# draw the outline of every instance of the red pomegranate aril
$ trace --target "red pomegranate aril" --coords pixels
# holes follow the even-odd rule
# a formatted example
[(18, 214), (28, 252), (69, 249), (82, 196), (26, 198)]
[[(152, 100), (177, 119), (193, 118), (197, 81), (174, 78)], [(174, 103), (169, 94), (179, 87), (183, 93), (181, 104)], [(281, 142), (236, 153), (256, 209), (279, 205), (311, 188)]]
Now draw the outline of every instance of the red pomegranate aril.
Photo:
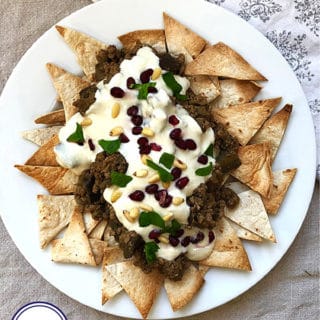
[(145, 145), (143, 145), (139, 146), (139, 153), (142, 154), (150, 154), (151, 150), (151, 146), (147, 144)]
[(134, 125), (136, 126), (140, 126), (143, 122), (143, 117), (139, 115), (135, 115), (133, 116), (132, 116), (131, 120)]
[(143, 130), (142, 127), (138, 126), (134, 127), (132, 129), (132, 134), (137, 135), (141, 134), (142, 130)]
[(134, 77), (133, 79), (133, 77), (129, 77), (127, 80), (127, 87), (128, 89), (132, 89), (134, 87), (132, 86), (136, 84)]
[(145, 196), (143, 191), (139, 190), (137, 190), (135, 191), (130, 194), (129, 193), (129, 198), (134, 201), (141, 201), (143, 200)]
[(155, 143), (150, 143), (151, 149), (154, 151), (161, 151), (162, 149), (163, 148), (159, 145)]
[(154, 229), (150, 231), (149, 236), (148, 234), (149, 239), (153, 239), (153, 240), (158, 238), (161, 234), (161, 230), (157, 229)]
[(177, 238), (171, 235), (169, 235), (169, 243), (174, 247), (176, 247), (180, 242), (181, 241)]
[(159, 90), (155, 87), (148, 87), (148, 93), (157, 93), (158, 91)]
[(123, 143), (128, 143), (130, 140), (129, 139), (125, 134), (121, 133), (119, 137), (120, 142)]
[(170, 115), (168, 120), (170, 124), (174, 126), (178, 124), (179, 124), (179, 119), (174, 115)]
[(175, 237), (179, 238), (180, 237), (184, 234), (184, 230), (183, 229), (179, 229), (175, 234)]
[(169, 135), (171, 139), (176, 141), (177, 140), (181, 139), (182, 130), (180, 128), (176, 128), (172, 130)]
[(137, 142), (140, 146), (147, 145), (148, 145), (149, 141), (148, 140), (146, 137), (140, 137), (137, 141)]
[(155, 199), (158, 201), (165, 201), (166, 196), (167, 198), (168, 193), (166, 189), (160, 189), (162, 190), (158, 190), (155, 194)]
[(132, 106), (127, 109), (127, 114), (128, 116), (132, 116), (137, 115), (139, 110), (137, 106)]
[(215, 238), (214, 232), (210, 230), (208, 234), (209, 242), (210, 243), (212, 243)]
[(181, 179), (177, 180), (175, 184), (177, 188), (182, 189), (188, 184), (189, 180), (189, 178), (187, 177), (182, 177), (184, 178), (179, 178)]
[(181, 245), (185, 247), (189, 245), (190, 243), (190, 239), (191, 241), (190, 236), (187, 236), (185, 237), (181, 240)]
[(198, 157), (197, 161), (202, 164), (207, 164), (208, 162), (208, 157), (206, 155), (202, 155)]
[(90, 140), (89, 138), (88, 143), (89, 147), (91, 151), (94, 151), (95, 150), (95, 146), (91, 138)]
[(157, 184), (152, 184), (147, 186), (146, 185), (145, 192), (149, 194), (154, 194), (158, 191), (159, 187)]
[(198, 232), (196, 237), (199, 242), (203, 240), (204, 240), (205, 236), (203, 232), (200, 231)]
[(112, 87), (110, 91), (110, 93), (113, 97), (118, 98), (123, 98), (125, 94), (124, 90), (119, 87)]
[(192, 236), (191, 238), (190, 236), (190, 242), (193, 244), (197, 244), (199, 242), (196, 237)]
[(186, 150), (187, 149), (186, 142), (182, 139), (177, 139), (179, 140), (175, 140), (175, 145), (179, 148), (183, 150)]
[(190, 139), (186, 139), (185, 142), (187, 149), (191, 150), (195, 150), (197, 147), (197, 146), (194, 140)]
[(171, 170), (171, 174), (173, 175), (174, 180), (178, 180), (176, 179), (180, 178), (181, 174), (182, 174), (182, 170), (179, 168), (175, 167)]
[(173, 197), (171, 195), (167, 195), (164, 201), (159, 200), (161, 201), (159, 201), (159, 205), (163, 208), (166, 208), (170, 206), (172, 202)]
[(142, 83), (148, 83), (150, 81), (150, 77), (151, 77), (153, 73), (153, 69), (148, 69), (144, 71), (140, 74), (140, 79)]

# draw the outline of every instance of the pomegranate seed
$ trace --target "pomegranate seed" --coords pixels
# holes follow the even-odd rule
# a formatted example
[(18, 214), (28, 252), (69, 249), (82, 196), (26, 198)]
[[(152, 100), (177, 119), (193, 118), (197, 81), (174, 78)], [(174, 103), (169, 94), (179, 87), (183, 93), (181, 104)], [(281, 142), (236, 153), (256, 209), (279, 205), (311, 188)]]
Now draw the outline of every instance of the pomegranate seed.
[(129, 139), (125, 134), (121, 133), (119, 137), (120, 142), (123, 143), (128, 143), (130, 140)]
[(198, 157), (197, 161), (202, 164), (207, 164), (208, 160), (208, 157), (206, 155), (202, 155)]
[(179, 124), (179, 119), (174, 115), (170, 115), (168, 120), (170, 124), (174, 126), (178, 124)]
[(173, 175), (174, 180), (178, 180), (176, 179), (180, 178), (181, 174), (182, 174), (182, 170), (179, 168), (175, 167), (171, 170), (171, 174)]
[(132, 133), (135, 135), (141, 134), (142, 131), (142, 127), (138, 126), (132, 128)]
[(167, 197), (168, 193), (166, 189), (160, 189), (162, 190), (158, 190), (155, 194), (155, 197), (157, 201), (161, 201), (164, 202), (166, 197)]
[(160, 198), (159, 204), (162, 208), (166, 208), (170, 206), (172, 202), (173, 197), (171, 195), (167, 195), (164, 200), (165, 201), (161, 201), (161, 200)]
[(190, 242), (193, 244), (197, 244), (198, 242), (197, 238), (193, 236), (191, 237), (190, 238)]
[(161, 151), (162, 149), (163, 148), (159, 145), (155, 143), (150, 143), (151, 149), (154, 151)]
[(128, 108), (127, 111), (127, 115), (132, 116), (137, 115), (139, 110), (137, 106), (132, 106)]
[(110, 93), (113, 97), (118, 98), (123, 98), (125, 94), (125, 92), (119, 87), (113, 87), (112, 89), (111, 87)]
[(94, 151), (95, 150), (95, 146), (91, 138), (90, 140), (89, 138), (88, 143), (89, 147), (91, 151)]
[(208, 235), (209, 241), (210, 244), (215, 238), (215, 236), (213, 232), (213, 231), (209, 231)]
[(169, 135), (171, 139), (177, 141), (175, 140), (181, 139), (181, 136), (182, 132), (180, 128), (176, 128), (172, 130)]
[(169, 235), (169, 241), (172, 246), (175, 247), (180, 243), (180, 240), (178, 238), (174, 237), (171, 235)]
[(187, 236), (185, 237), (181, 240), (181, 245), (185, 247), (189, 245), (190, 243), (190, 239), (191, 241), (190, 236)]
[(151, 77), (153, 73), (153, 69), (148, 69), (144, 71), (140, 74), (140, 79), (142, 83), (148, 83), (150, 81), (150, 77)]
[(137, 141), (137, 142), (140, 146), (147, 145), (148, 145), (149, 141), (148, 140), (146, 137), (140, 137)]
[(150, 194), (154, 194), (158, 191), (159, 187), (157, 184), (153, 184), (146, 186), (145, 190), (146, 192), (146, 193)]
[(131, 120), (134, 125), (136, 126), (140, 126), (143, 122), (143, 117), (139, 115), (135, 115), (133, 116), (132, 116)]
[(186, 139), (185, 142), (187, 149), (191, 150), (195, 150), (197, 147), (197, 146), (194, 140), (190, 139)]
[(129, 193), (129, 198), (134, 201), (141, 201), (143, 200), (145, 196), (143, 192), (144, 191), (139, 190), (137, 190), (135, 191), (130, 194)]
[(161, 234), (161, 230), (157, 229), (154, 229), (150, 231), (149, 236), (148, 234), (149, 239), (153, 239), (153, 240), (158, 238)]
[(179, 178), (181, 179), (177, 180), (175, 184), (177, 188), (182, 189), (188, 184), (189, 180), (189, 178), (187, 177), (182, 177), (184, 178)]
[(205, 237), (203, 232), (199, 231), (196, 236), (197, 237), (193, 237), (191, 238), (191, 242), (195, 244), (202, 241)]
[(132, 89), (133, 85), (136, 84), (136, 83), (133, 77), (129, 77), (127, 80), (127, 87), (128, 89)]
[(143, 145), (139, 146), (139, 153), (142, 154), (150, 154), (151, 150), (151, 146), (147, 144), (145, 145)]
[(185, 140), (181, 139), (177, 139), (179, 140), (175, 140), (175, 145), (179, 148), (183, 150), (186, 150), (187, 148), (187, 146)]
[(159, 90), (155, 87), (148, 87), (148, 93), (157, 93), (158, 91)]
[(179, 238), (180, 237), (184, 234), (184, 230), (183, 229), (179, 229), (175, 234), (175, 237)]

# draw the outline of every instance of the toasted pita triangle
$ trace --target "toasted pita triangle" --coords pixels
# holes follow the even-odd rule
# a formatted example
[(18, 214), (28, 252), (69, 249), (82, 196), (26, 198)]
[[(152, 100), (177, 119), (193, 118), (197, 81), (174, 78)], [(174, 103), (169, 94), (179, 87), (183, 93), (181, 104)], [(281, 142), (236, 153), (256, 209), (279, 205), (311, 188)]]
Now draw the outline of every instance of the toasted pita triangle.
[(165, 13), (163, 13), (164, 24), (166, 41), (169, 52), (174, 55), (183, 54), (185, 55), (186, 62), (190, 62), (199, 55), (206, 45), (206, 40), (201, 37), (181, 23), (171, 17)]
[(96, 264), (96, 265), (100, 265), (103, 259), (105, 250), (109, 247), (108, 246), (107, 243), (101, 240), (93, 239), (89, 239), (89, 241), (94, 257)]
[(163, 281), (163, 277), (158, 271), (154, 271), (150, 273), (146, 274), (138, 267), (134, 266), (133, 261), (126, 261), (106, 266), (107, 269), (111, 274), (120, 284), (129, 296), (138, 309), (144, 319), (146, 318), (149, 312), (162, 285)]
[(24, 131), (22, 133), (22, 137), (40, 146), (41, 146), (48, 142), (53, 136), (58, 134), (62, 126), (54, 126), (50, 127), (47, 127), (35, 129)]
[(200, 265), (199, 264), (198, 269), (202, 277), (204, 278), (207, 272), (210, 268), (210, 267), (204, 265)]
[(238, 155), (242, 164), (236, 169), (232, 172), (232, 176), (233, 176), (240, 181), (259, 193), (263, 196), (268, 198), (271, 194), (272, 184), (273, 176), (272, 178), (271, 164), (270, 147), (268, 143), (264, 143), (260, 144), (250, 145), (239, 147), (238, 151)]
[(101, 240), (104, 234), (104, 232), (106, 228), (108, 223), (107, 220), (103, 220), (99, 222), (99, 223), (93, 230), (89, 235), (90, 238), (92, 238), (96, 239)]
[(62, 239), (52, 240), (52, 248), (51, 252), (52, 256), (52, 260), (56, 262), (71, 263), (76, 263), (89, 265), (96, 266), (96, 263), (90, 245), (88, 238), (86, 234), (83, 219), (81, 214), (77, 207), (76, 207), (72, 215), (71, 220), (67, 229)]
[(270, 198), (266, 198), (262, 197), (263, 204), (264, 204), (266, 211), (271, 214), (276, 214), (278, 211), (284, 199), (286, 193), (297, 171), (296, 167), (293, 169), (288, 169), (280, 171), (274, 172), (273, 173), (273, 185), (271, 193)]
[(250, 102), (254, 97), (258, 94), (262, 87), (254, 81), (241, 80), (233, 79), (225, 79), (220, 81), (220, 94), (210, 105), (211, 107), (216, 108), (221, 108), (233, 105), (241, 104)]
[(241, 242), (233, 228), (230, 225), (225, 218), (221, 218), (221, 219), (217, 225), (214, 229), (215, 237), (215, 241), (214, 248), (210, 256), (200, 262), (200, 264), (212, 267), (221, 267), (251, 271), (251, 266), (247, 254)]
[(19, 165), (15, 165), (15, 167), (24, 173), (38, 181), (41, 184), (52, 194), (55, 195), (66, 194), (70, 194), (74, 192), (75, 188), (78, 178), (73, 172), (65, 168), (58, 167), (42, 166)]
[(262, 238), (256, 234), (246, 229), (229, 219), (227, 219), (229, 223), (235, 231), (238, 237), (241, 239), (260, 242), (262, 241)]
[(122, 44), (126, 49), (133, 49), (136, 45), (138, 43), (142, 43), (140, 44), (145, 45), (153, 47), (158, 53), (162, 53), (166, 52), (165, 36), (164, 31), (165, 30), (154, 29), (150, 29), (152, 30), (139, 30), (127, 33), (118, 37), (118, 38)]
[(103, 238), (104, 241), (108, 243), (108, 246), (113, 246), (117, 245), (117, 240), (116, 242), (114, 235), (113, 237), (113, 232), (111, 227), (109, 226), (107, 226), (104, 231)]
[(58, 135), (56, 134), (47, 142), (43, 145), (27, 160), (25, 164), (27, 165), (48, 166), (59, 166), (59, 164), (56, 159), (56, 156), (54, 152), (54, 147), (60, 142), (59, 139)]
[(249, 191), (242, 192), (238, 194), (240, 201), (239, 205), (234, 209), (226, 209), (225, 214), (231, 220), (243, 227), (265, 239), (276, 242), (276, 240), (270, 224), (269, 219), (264, 207), (263, 203), (259, 194), (251, 190), (247, 190)]
[(71, 116), (78, 112), (78, 108), (72, 104), (79, 98), (79, 92), (86, 87), (90, 86), (90, 82), (86, 81), (81, 78), (69, 73), (63, 69), (56, 66), (48, 63), (47, 66), (48, 72), (49, 72), (56, 90), (61, 98), (64, 107), (65, 115), (66, 120), (70, 120)]
[(38, 217), (39, 227), (39, 231), (40, 247), (43, 249), (49, 244), (51, 240), (55, 238), (63, 228), (67, 226), (70, 221), (70, 219), (76, 205), (76, 203), (73, 195), (61, 196), (42, 195), (38, 195), (37, 198), (39, 216)]
[(216, 121), (224, 125), (229, 133), (238, 140), (241, 145), (246, 145), (249, 141), (260, 128), (281, 100), (281, 98), (277, 98), (273, 99), (270, 99), (254, 102), (231, 106), (224, 108), (214, 108), (212, 111), (213, 116)]
[(205, 76), (199, 75), (201, 76), (194, 76), (189, 78), (190, 83), (190, 87), (194, 94), (198, 96), (199, 95), (205, 99), (206, 103), (206, 104), (211, 102), (212, 101), (220, 94), (219, 81), (217, 77), (213, 77)]
[(263, 125), (260, 129), (250, 141), (250, 144), (255, 144), (264, 142), (269, 141), (271, 149), (271, 160), (273, 161), (275, 157), (281, 142), (287, 126), (292, 109), (292, 105), (288, 104), (278, 112), (269, 118)]
[(173, 281), (165, 278), (164, 285), (165, 289), (167, 293), (173, 311), (177, 311), (177, 310), (182, 308), (190, 302), (194, 296), (200, 289), (204, 282), (204, 280), (200, 271), (196, 269), (192, 264), (190, 266), (183, 276), (182, 280), (178, 281)]
[(242, 80), (265, 80), (267, 79), (256, 70), (240, 55), (224, 43), (220, 42), (203, 51), (195, 60), (187, 64), (185, 71), (185, 75), (206, 75), (217, 76)]
[(68, 28), (60, 26), (56, 26), (57, 31), (58, 31), (65, 41), (75, 53), (79, 64), (88, 78), (91, 79), (91, 77), (95, 72), (95, 67), (98, 62), (96, 57), (100, 50), (107, 49), (107, 45), (85, 34), (75, 30)]
[(44, 115), (41, 116), (35, 119), (35, 123), (38, 124), (55, 125), (60, 124), (64, 124), (65, 122), (65, 114), (64, 109), (58, 109), (60, 110), (53, 111)]
[(97, 220), (93, 218), (91, 213), (89, 212), (84, 212), (83, 215), (83, 217), (86, 229), (87, 234), (90, 234), (95, 227), (99, 224), (100, 220)]

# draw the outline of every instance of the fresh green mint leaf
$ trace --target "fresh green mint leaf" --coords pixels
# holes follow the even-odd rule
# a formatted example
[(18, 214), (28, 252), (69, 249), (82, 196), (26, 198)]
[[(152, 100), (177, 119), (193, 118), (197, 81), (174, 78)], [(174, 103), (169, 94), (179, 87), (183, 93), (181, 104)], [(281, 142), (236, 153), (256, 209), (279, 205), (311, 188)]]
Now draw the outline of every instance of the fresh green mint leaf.
[(159, 249), (159, 247), (156, 243), (152, 241), (153, 242), (146, 242), (144, 246), (144, 251), (146, 258), (148, 264), (156, 260), (156, 253)]
[(147, 160), (147, 166), (148, 166), (158, 172), (159, 176), (160, 176), (160, 180), (164, 182), (168, 182), (173, 180), (173, 178), (172, 174), (152, 161), (151, 160)]
[(179, 100), (186, 100), (187, 98), (187, 96), (185, 95), (181, 95), (180, 93), (183, 88), (182, 87), (176, 80), (173, 73), (171, 72), (167, 72), (162, 75), (162, 77), (167, 86), (172, 90), (174, 96)]
[(177, 231), (181, 228), (181, 224), (176, 220), (174, 219), (173, 221), (172, 219), (171, 226), (167, 227), (165, 227), (164, 231), (169, 233), (174, 236), (175, 236)]
[(161, 216), (157, 213), (153, 211), (147, 212), (145, 211), (141, 212), (141, 213), (139, 217), (139, 224), (141, 227), (145, 227), (151, 225), (157, 226), (162, 229), (166, 228), (165, 227), (165, 225), (164, 221)]
[(150, 82), (148, 83), (140, 84), (136, 84), (132, 85), (133, 90), (134, 89), (138, 89), (139, 90), (138, 95), (138, 99), (141, 100), (146, 100), (149, 92), (148, 93), (148, 88), (151, 87), (155, 87), (156, 85), (156, 83), (154, 82)]
[(213, 157), (213, 144), (210, 144), (204, 153), (205, 153), (205, 155), (212, 157)]
[(98, 141), (99, 144), (105, 152), (110, 155), (118, 151), (121, 143), (119, 139), (113, 140), (104, 140), (102, 139)]
[(213, 166), (211, 161), (210, 164), (208, 166), (201, 168), (200, 168), (195, 171), (196, 175), (201, 176), (205, 176), (209, 175), (212, 172)]
[(82, 126), (78, 123), (76, 123), (76, 131), (70, 135), (67, 139), (68, 142), (75, 142), (73, 143), (83, 144), (85, 140), (84, 138)]
[(164, 152), (161, 156), (159, 160), (159, 163), (163, 164), (167, 169), (171, 169), (172, 165), (173, 165), (174, 159), (175, 158), (174, 155)]
[(111, 173), (111, 181), (112, 185), (115, 185), (121, 187), (126, 187), (127, 185), (133, 178), (129, 176), (119, 172), (113, 171)]

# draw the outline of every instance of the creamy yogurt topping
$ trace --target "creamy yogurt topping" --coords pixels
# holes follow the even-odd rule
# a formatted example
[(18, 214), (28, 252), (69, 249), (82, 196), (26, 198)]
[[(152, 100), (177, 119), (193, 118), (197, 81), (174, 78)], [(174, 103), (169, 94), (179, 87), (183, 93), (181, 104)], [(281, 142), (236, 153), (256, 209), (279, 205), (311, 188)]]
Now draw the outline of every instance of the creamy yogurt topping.
[[(142, 211), (146, 211), (145, 204), (165, 219), (170, 216), (181, 224), (187, 224), (190, 209), (186, 202), (187, 196), (191, 195), (194, 189), (209, 178), (211, 174), (204, 176), (197, 175), (195, 170), (205, 167), (210, 163), (215, 164), (214, 158), (210, 157), (207, 164), (198, 163), (198, 158), (205, 153), (209, 145), (214, 143), (214, 131), (210, 128), (203, 133), (198, 124), (182, 106), (174, 104), (169, 97), (173, 95), (172, 90), (165, 83), (161, 75), (156, 79), (150, 81), (155, 82), (155, 87), (157, 92), (148, 94), (146, 99), (138, 99), (138, 90), (128, 89), (127, 84), (127, 79), (132, 76), (138, 84), (142, 72), (149, 69), (155, 70), (159, 68), (159, 59), (148, 46), (138, 50), (137, 54), (132, 59), (123, 61), (120, 66), (120, 71), (106, 84), (102, 81), (97, 85), (96, 100), (86, 112), (84, 116), (77, 112), (59, 132), (60, 144), (55, 147), (57, 161), (64, 167), (69, 168), (77, 174), (88, 168), (95, 159), (97, 154), (103, 151), (98, 140), (115, 140), (119, 138), (114, 132), (113, 128), (120, 128), (129, 141), (120, 145), (119, 152), (124, 156), (128, 163), (128, 169), (126, 175), (133, 178), (125, 187), (112, 186), (104, 191), (104, 198), (112, 204), (118, 219), (129, 230), (133, 230), (142, 236), (146, 242), (150, 242), (149, 232), (158, 228), (152, 225), (145, 227), (140, 227), (138, 218), (129, 220), (123, 212), (129, 212), (136, 208)], [(165, 207), (161, 206), (153, 194), (145, 193), (145, 187), (151, 184), (150, 180), (157, 172), (142, 162), (137, 141), (144, 134), (135, 134), (131, 131), (135, 125), (126, 111), (133, 106), (138, 106), (138, 114), (143, 117), (142, 128), (150, 128), (154, 134), (147, 136), (149, 144), (154, 143), (158, 146), (157, 150), (151, 150), (148, 155), (154, 163), (171, 172), (158, 162), (163, 153), (173, 154), (176, 160), (180, 160), (186, 167), (182, 172), (180, 179), (185, 177), (189, 179), (187, 184), (182, 188), (177, 187), (177, 181), (171, 181), (169, 187), (158, 180), (159, 189), (166, 189), (168, 194), (174, 199), (179, 197), (183, 202), (177, 205), (172, 203)], [(200, 260), (208, 256), (213, 249), (214, 241), (208, 239), (210, 231), (188, 226), (184, 231), (183, 237), (194, 237), (200, 232), (200, 241), (185, 246), (180, 243), (175, 246), (163, 241), (158, 243), (159, 248), (157, 256), (171, 261), (183, 252), (192, 260)], [(184, 150), (176, 146), (174, 140), (169, 136), (173, 129), (181, 129), (183, 140), (192, 139), (196, 146), (193, 150)], [(90, 125), (82, 126), (85, 142), (81, 145), (66, 140), (75, 131), (77, 124), (81, 124), (84, 119), (89, 119)], [(175, 79), (182, 87), (180, 94), (185, 94), (189, 86), (188, 79), (174, 74)], [(128, 196), (137, 190), (142, 191), (144, 195), (143, 201), (134, 201)], [(117, 98), (112, 95), (110, 90), (115, 87), (121, 88), (125, 93), (122, 98)], [(119, 114), (113, 118), (112, 111), (117, 102), (120, 106)], [(168, 118), (173, 115), (177, 118), (179, 123), (174, 125), (169, 123)], [(141, 170), (147, 170), (147, 175), (143, 177), (134, 176)], [(122, 195), (116, 201), (112, 201), (115, 191)], [(162, 75), (168, 71), (161, 70)], [(169, 235), (163, 234), (164, 238)]]

